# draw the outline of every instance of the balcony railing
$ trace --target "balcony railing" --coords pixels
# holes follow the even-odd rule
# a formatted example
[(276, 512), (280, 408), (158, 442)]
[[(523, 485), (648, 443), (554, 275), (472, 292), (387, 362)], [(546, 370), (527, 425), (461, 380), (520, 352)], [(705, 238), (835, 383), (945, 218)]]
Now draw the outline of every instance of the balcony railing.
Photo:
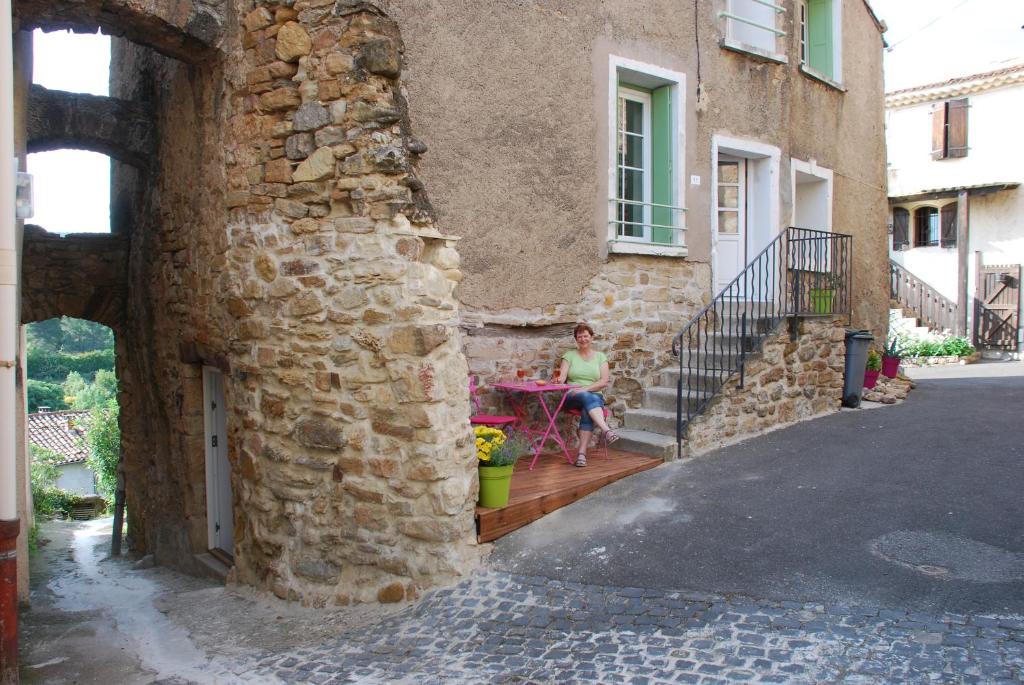
[(618, 198), (611, 198), (613, 217), (608, 221), (614, 229), (615, 240), (649, 243), (670, 246), (685, 246), (685, 208), (671, 205), (648, 202), (642, 202)]
[(781, 233), (750, 262), (715, 298), (687, 323), (673, 339), (672, 352), (679, 360), (679, 379), (677, 385), (676, 435), (680, 453), (685, 430), (694, 417), (700, 414), (734, 375), (739, 374), (738, 387), (743, 387), (747, 356), (756, 351), (784, 318), (849, 315), (851, 310), (852, 270), (852, 236), (792, 227)]
[(958, 331), (959, 327), (958, 307), (956, 303), (942, 295), (932, 286), (910, 272), (896, 262), (890, 259), (889, 263), (890, 281), (890, 298), (906, 309), (910, 310), (923, 326), (940, 331)]

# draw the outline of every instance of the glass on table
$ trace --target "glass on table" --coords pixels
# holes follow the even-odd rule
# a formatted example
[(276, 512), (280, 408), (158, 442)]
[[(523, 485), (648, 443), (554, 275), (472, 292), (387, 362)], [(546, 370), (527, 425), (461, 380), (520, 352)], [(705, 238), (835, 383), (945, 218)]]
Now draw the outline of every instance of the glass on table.
[(517, 381), (520, 385), (524, 384), (526, 375), (526, 369), (522, 368), (519, 368), (516, 373)]

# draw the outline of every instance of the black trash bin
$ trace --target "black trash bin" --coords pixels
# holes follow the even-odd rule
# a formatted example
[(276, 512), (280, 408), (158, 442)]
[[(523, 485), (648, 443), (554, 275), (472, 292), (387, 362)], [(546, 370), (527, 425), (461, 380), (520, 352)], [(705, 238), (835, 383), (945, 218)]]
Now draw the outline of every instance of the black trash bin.
[(870, 346), (874, 339), (870, 332), (865, 330), (847, 329), (845, 339), (846, 351), (842, 405), (846, 407), (856, 408), (860, 406), (867, 360)]

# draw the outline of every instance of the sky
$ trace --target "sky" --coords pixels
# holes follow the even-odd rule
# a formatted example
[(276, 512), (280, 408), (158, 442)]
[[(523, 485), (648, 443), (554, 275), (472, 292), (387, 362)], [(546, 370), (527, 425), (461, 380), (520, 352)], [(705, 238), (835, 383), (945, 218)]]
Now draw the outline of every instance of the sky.
[[(887, 91), (999, 68), (1013, 60), (1024, 61), (1024, 0), (869, 0), (877, 16), (887, 24), (886, 40), (890, 47), (885, 54), (885, 79)], [(102, 154), (80, 151), (59, 151), (29, 155), (28, 169), (34, 176), (35, 217), (29, 221), (55, 232), (109, 232), (109, 159)], [(103, 35), (74, 35), (68, 32), (43, 33), (37, 30), (34, 35), (34, 82), (48, 88), (108, 95), (110, 40)]]
[[(110, 171), (109, 158), (102, 154), (84, 151), (61, 150), (29, 155), (27, 169), (33, 175), (34, 217), (26, 221), (57, 233), (86, 232), (109, 232), (109, 185)], [(80, 35), (63, 32), (44, 33), (36, 29), (34, 33), (33, 82), (50, 89), (108, 95), (110, 47), (110, 37), (99, 35)]]
[(884, 38), (890, 47), (885, 54), (885, 71), (886, 91), (946, 80), (950, 78), (997, 69), (1015, 58), (1018, 62), (1024, 59), (1024, 0), (868, 0), (876, 15), (889, 26)]

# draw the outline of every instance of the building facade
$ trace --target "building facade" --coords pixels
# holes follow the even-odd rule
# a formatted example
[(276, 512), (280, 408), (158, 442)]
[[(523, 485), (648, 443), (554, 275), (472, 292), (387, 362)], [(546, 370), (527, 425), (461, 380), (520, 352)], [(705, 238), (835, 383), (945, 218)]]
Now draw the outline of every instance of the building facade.
[[(1020, 191), (1021, 173), (1015, 155), (1024, 152), (1024, 136), (1020, 133), (1015, 114), (1024, 104), (1024, 65), (1018, 62), (999, 69), (895, 91), (886, 95), (886, 122), (889, 162), (890, 247), (892, 260), (959, 305), (962, 332), (973, 332), (978, 279), (978, 265), (1020, 265), (1024, 259), (1024, 193)], [(1013, 337), (1019, 341), (1015, 323)]]
[[(472, 521), (477, 485), (468, 414), (467, 373), (493, 379), (524, 369), (543, 376), (568, 344), (576, 321), (592, 322), (612, 362), (614, 422), (643, 402), (643, 391), (670, 360), (672, 336), (782, 230), (791, 225), (853, 235), (852, 323), (880, 334), (885, 330), (885, 191), (880, 24), (861, 0), (667, 2), (604, 2), (596, 9), (569, 1), (471, 3), (323, 0), (165, 3), (18, 2), (20, 28), (104, 29), (115, 34), (110, 98), (93, 101), (27, 87), (27, 70), (19, 71), (25, 151), (78, 145), (113, 156), (112, 236), (100, 241), (25, 233), (22, 322), (64, 315), (99, 320), (115, 329), (131, 545), (187, 571), (209, 547), (231, 554), (232, 578), (311, 605), (403, 599), (471, 570), (481, 559)], [(807, 353), (830, 358), (841, 343), (827, 336)], [(91, 129), (61, 112), (100, 112)], [(838, 390), (814, 406), (838, 409)], [(810, 370), (792, 380), (798, 396)], [(805, 416), (792, 413), (772, 419), (776, 425)]]

